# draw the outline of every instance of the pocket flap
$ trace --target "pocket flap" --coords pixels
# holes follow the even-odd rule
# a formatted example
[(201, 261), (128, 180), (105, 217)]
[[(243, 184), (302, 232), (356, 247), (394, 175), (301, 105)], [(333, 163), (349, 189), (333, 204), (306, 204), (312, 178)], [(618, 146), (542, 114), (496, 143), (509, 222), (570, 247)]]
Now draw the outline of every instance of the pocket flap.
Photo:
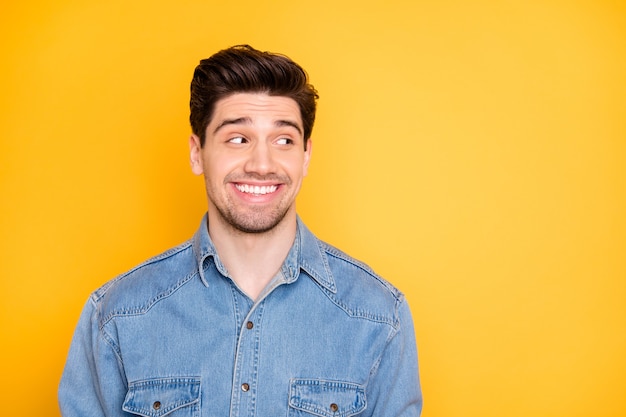
[(146, 417), (160, 417), (165, 416), (173, 411), (199, 402), (200, 398), (200, 378), (192, 377), (168, 378), (144, 380), (131, 383), (122, 408), (126, 411)]
[(365, 390), (361, 385), (342, 381), (332, 381), (316, 379), (291, 379), (290, 396), (289, 403), (292, 408), (325, 417), (345, 417), (354, 415), (363, 411), (366, 407)]

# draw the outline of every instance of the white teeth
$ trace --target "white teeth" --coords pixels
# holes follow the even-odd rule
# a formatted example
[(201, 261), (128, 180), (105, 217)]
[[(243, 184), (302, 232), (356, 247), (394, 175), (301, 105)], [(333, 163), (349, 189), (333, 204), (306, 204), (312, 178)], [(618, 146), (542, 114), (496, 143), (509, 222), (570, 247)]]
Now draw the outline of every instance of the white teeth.
[(270, 186), (253, 186), (246, 184), (237, 184), (236, 187), (239, 191), (252, 194), (259, 195), (263, 195), (275, 192), (278, 187), (274, 185)]

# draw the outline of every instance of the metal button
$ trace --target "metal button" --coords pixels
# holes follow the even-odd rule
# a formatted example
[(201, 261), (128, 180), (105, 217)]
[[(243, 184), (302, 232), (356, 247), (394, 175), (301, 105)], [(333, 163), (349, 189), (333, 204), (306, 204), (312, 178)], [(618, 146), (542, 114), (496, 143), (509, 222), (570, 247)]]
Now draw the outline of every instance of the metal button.
[(152, 406), (154, 410), (159, 410), (161, 408), (161, 404), (160, 401), (155, 401)]
[(337, 412), (339, 407), (338, 406), (336, 403), (331, 403), (330, 406), (330, 410), (333, 412)]
[(252, 329), (254, 326), (253, 322), (252, 321), (248, 321), (246, 324), (246, 328), (248, 329)]
[(241, 386), (242, 391), (247, 392), (249, 391), (250, 387), (248, 383), (243, 383)]

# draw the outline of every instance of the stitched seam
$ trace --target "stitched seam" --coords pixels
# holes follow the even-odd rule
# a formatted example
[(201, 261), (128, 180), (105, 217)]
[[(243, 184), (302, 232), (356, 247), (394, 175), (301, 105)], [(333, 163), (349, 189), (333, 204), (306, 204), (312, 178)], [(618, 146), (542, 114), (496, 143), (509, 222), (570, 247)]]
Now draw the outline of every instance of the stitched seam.
[(142, 268), (158, 262), (184, 251), (191, 247), (191, 241), (184, 242), (185, 243), (170, 249), (158, 255), (147, 260), (128, 271), (120, 275), (106, 283), (93, 293), (92, 296), (96, 302), (97, 301), (104, 297), (108, 289), (116, 283), (126, 278), (136, 271)]
[(396, 318), (395, 323), (392, 327), (392, 329), (389, 334), (385, 342), (384, 348), (381, 350), (380, 354), (373, 363), (372, 367), (370, 371), (370, 381), (374, 377), (378, 370), (383, 357), (385, 352), (388, 348), (390, 344), (393, 339), (398, 333), (400, 327), (399, 314), (399, 303), (396, 303), (396, 312), (395, 314)]
[(325, 244), (325, 251), (328, 255), (340, 260), (342, 260), (354, 266), (359, 269), (373, 278), (392, 294), (392, 296), (398, 300), (401, 296), (400, 291), (387, 281), (374, 272), (368, 265), (360, 261), (353, 258), (341, 251), (329, 245)]
[(179, 281), (173, 286), (163, 292), (158, 294), (147, 302), (145, 305), (129, 309), (120, 309), (111, 311), (107, 316), (102, 318), (100, 325), (101, 330), (113, 317), (125, 317), (141, 315), (146, 313), (156, 304), (160, 301), (169, 297), (188, 282), (198, 275), (197, 269), (196, 270)]

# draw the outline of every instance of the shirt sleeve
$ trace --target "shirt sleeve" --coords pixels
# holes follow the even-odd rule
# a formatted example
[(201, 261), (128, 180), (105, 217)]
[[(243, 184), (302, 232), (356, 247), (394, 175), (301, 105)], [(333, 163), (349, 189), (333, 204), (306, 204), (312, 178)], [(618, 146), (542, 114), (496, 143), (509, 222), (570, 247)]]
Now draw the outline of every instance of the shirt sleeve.
[(412, 317), (406, 300), (402, 298), (398, 309), (399, 325), (389, 341), (376, 369), (370, 379), (367, 389), (367, 415), (379, 417), (419, 417), (422, 409), (422, 395), (419, 374), (416, 343)]
[(101, 417), (114, 417), (127, 415), (122, 411), (122, 405), (127, 389), (120, 358), (106, 336), (100, 331), (96, 305), (94, 300), (90, 298), (83, 310), (74, 334), (59, 387), (58, 396), (60, 410), (63, 417), (82, 417), (86, 416)]

